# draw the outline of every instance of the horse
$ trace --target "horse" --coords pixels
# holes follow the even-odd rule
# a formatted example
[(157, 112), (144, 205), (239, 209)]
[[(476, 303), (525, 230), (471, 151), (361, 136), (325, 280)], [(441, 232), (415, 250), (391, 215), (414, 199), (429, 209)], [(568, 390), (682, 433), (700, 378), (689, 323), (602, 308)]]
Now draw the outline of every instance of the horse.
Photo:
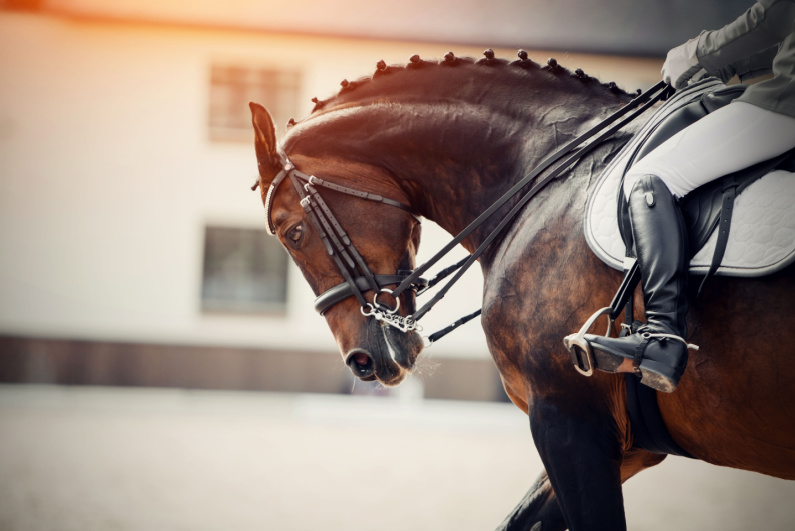
[[(323, 312), (345, 362), (359, 378), (396, 386), (412, 371), (424, 345), (416, 329), (395, 327), (366, 308), (385, 307), (400, 320), (416, 310), (416, 294), (406, 289), (393, 300), (388, 295), (401, 278), (393, 273), (414, 269), (423, 216), (456, 236), (551, 152), (633, 99), (634, 95), (577, 70), (573, 73), (552, 60), (539, 65), (520, 52), (518, 60), (457, 58), (451, 52), (440, 61), (413, 58), (405, 65), (378, 64), (374, 74), (342, 85), (338, 93), (316, 103), (309, 116), (291, 125), (278, 143), (271, 117), (263, 106), (251, 103), (261, 193), (269, 224), (316, 294), (327, 294), (345, 283), (344, 265), (328, 239), (350, 240), (348, 263), (363, 265), (389, 285), (366, 283), (348, 290)], [(478, 258), (484, 279), (481, 322), (490, 352), (510, 400), (528, 416), (532, 437), (545, 469), (498, 529), (563, 530), (626, 529), (621, 485), (632, 476), (661, 462), (666, 455), (635, 448), (627, 407), (625, 377), (597, 371), (589, 379), (577, 373), (562, 340), (614, 296), (623, 276), (592, 254), (583, 236), (583, 214), (588, 194), (599, 174), (639, 126), (633, 123), (601, 143), (530, 200)], [(698, 344), (675, 393), (657, 393), (661, 415), (674, 441), (698, 460), (795, 480), (795, 267), (791, 266), (762, 278), (713, 277), (699, 296), (689, 282), (688, 341)], [(519, 199), (514, 198), (460, 242), (470, 254), (476, 250)], [(321, 200), (345, 236), (313, 224), (310, 194)], [(286, 170), (294, 167), (317, 180), (280, 185)], [(643, 311), (640, 293), (634, 294), (636, 307)]]

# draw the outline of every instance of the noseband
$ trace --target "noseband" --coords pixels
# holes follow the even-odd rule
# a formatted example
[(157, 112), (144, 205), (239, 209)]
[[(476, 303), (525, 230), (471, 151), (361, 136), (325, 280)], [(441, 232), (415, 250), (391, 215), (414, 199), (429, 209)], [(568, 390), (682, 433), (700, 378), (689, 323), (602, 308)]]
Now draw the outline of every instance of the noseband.
[[(399, 315), (400, 299), (395, 295), (395, 309), (378, 302), (379, 296), (392, 294), (391, 290), (383, 287), (389, 285), (399, 285), (415, 272), (400, 269), (393, 275), (374, 275), (320, 194), (318, 188), (325, 188), (366, 200), (380, 203), (404, 210), (420, 221), (409, 205), (384, 197), (326, 181), (299, 171), (289, 159), (281, 145), (277, 143), (277, 151), (282, 168), (273, 179), (266, 195), (265, 206), (268, 231), (273, 235), (277, 234), (271, 214), (274, 197), (281, 183), (289, 177), (300, 199), (300, 203), (310, 220), (345, 281), (319, 295), (315, 302), (315, 308), (321, 315), (338, 303), (352, 296), (358, 300), (363, 315), (373, 317), (405, 332), (417, 329), (416, 319)], [(408, 289), (416, 293), (426, 288), (428, 283), (425, 279), (417, 278), (412, 280)], [(368, 302), (363, 294), (368, 291), (374, 291), (373, 303)]]

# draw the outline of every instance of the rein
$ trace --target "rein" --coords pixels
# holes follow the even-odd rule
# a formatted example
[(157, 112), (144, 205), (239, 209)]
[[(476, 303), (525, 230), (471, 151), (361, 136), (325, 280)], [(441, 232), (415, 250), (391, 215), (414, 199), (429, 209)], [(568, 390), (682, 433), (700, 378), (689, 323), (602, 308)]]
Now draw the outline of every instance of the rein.
[[(272, 181), (266, 196), (265, 206), (268, 229), (273, 236), (276, 232), (271, 217), (272, 204), (276, 191), (285, 178), (289, 177), (300, 198), (300, 202), (322, 240), (328, 253), (332, 257), (345, 281), (321, 294), (316, 300), (315, 308), (321, 315), (335, 304), (353, 295), (360, 302), (362, 314), (376, 319), (405, 332), (418, 329), (418, 320), (437, 304), (527, 203), (550, 182), (605, 140), (656, 103), (672, 94), (672, 88), (661, 81), (592, 128), (568, 143), (542, 161), (536, 168), (513, 186), (431, 258), (413, 271), (399, 271), (394, 275), (374, 275), (370, 270), (321, 196), (317, 187), (323, 187), (367, 200), (378, 202), (407, 211), (420, 221), (411, 207), (400, 202), (326, 181), (303, 173), (296, 169), (281, 146), (277, 143), (277, 151), (282, 167)], [(423, 274), (479, 227), (534, 179), (566, 156), (560, 164), (522, 196), (474, 252), (456, 264), (443, 270), (431, 282), (420, 277)], [(397, 314), (400, 306), (399, 296), (409, 290), (419, 295), (456, 270), (459, 271), (426, 304), (412, 314), (405, 317)], [(481, 313), (477, 310), (427, 338), (430, 344)], [(377, 302), (380, 295), (390, 296), (397, 302), (394, 310)], [(372, 290), (375, 294), (372, 304), (367, 302), (363, 294)], [(398, 284), (393, 291), (381, 286)], [(583, 144), (593, 138), (589, 144)], [(251, 189), (256, 189), (258, 182)]]

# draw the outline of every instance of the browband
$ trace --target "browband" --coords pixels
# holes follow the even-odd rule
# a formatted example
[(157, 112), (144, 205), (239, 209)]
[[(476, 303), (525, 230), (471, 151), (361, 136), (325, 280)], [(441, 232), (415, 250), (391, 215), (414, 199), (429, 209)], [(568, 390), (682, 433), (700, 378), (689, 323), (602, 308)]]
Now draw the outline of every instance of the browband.
[[(364, 192), (326, 181), (317, 177), (307, 175), (297, 170), (288, 157), (281, 144), (277, 142), (276, 148), (282, 168), (273, 179), (266, 195), (265, 204), (267, 227), (270, 234), (275, 236), (276, 230), (271, 218), (271, 213), (273, 201), (277, 190), (283, 181), (291, 172), (295, 172), (299, 177), (311, 184), (319, 186), (372, 201), (378, 202), (401, 209), (410, 213), (420, 222), (420, 218), (409, 205), (375, 194)], [(252, 189), (256, 188), (256, 185)]]

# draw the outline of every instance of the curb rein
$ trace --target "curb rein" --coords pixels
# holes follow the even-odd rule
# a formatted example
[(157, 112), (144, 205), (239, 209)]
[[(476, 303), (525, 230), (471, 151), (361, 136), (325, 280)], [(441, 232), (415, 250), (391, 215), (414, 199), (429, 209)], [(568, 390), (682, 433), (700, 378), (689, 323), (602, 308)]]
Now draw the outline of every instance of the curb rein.
[[(480, 215), (431, 258), (413, 271), (399, 270), (393, 275), (379, 275), (373, 274), (319, 193), (318, 187), (324, 188), (399, 208), (411, 214), (420, 222), (420, 218), (410, 206), (388, 198), (339, 185), (301, 172), (294, 166), (279, 143), (276, 147), (282, 168), (273, 179), (266, 195), (265, 206), (268, 232), (272, 235), (277, 234), (271, 216), (274, 195), (281, 184), (288, 176), (300, 198), (301, 204), (345, 281), (318, 296), (313, 306), (322, 315), (335, 304), (352, 296), (361, 304), (360, 312), (404, 332), (423, 330), (418, 322), (454, 285), (533, 196), (596, 146), (644, 112), (655, 103), (668, 97), (674, 90), (662, 80), (593, 127), (549, 156)], [(467, 237), (539, 175), (567, 155), (571, 155), (525, 193), (473, 253), (452, 266), (441, 271), (430, 281), (420, 276)], [(458, 272), (423, 306), (408, 317), (399, 315), (400, 295), (407, 290), (420, 295), (457, 270)], [(459, 326), (481, 314), (480, 309), (426, 338), (428, 346)], [(394, 310), (378, 302), (381, 295), (391, 296), (396, 301)], [(365, 291), (374, 291), (373, 303), (369, 303), (364, 296)], [(394, 291), (382, 287), (391, 284), (398, 284)], [(601, 132), (590, 144), (579, 146)], [(642, 103), (645, 103), (622, 120), (619, 120)], [(250, 189), (255, 190), (259, 184), (259, 179)]]

